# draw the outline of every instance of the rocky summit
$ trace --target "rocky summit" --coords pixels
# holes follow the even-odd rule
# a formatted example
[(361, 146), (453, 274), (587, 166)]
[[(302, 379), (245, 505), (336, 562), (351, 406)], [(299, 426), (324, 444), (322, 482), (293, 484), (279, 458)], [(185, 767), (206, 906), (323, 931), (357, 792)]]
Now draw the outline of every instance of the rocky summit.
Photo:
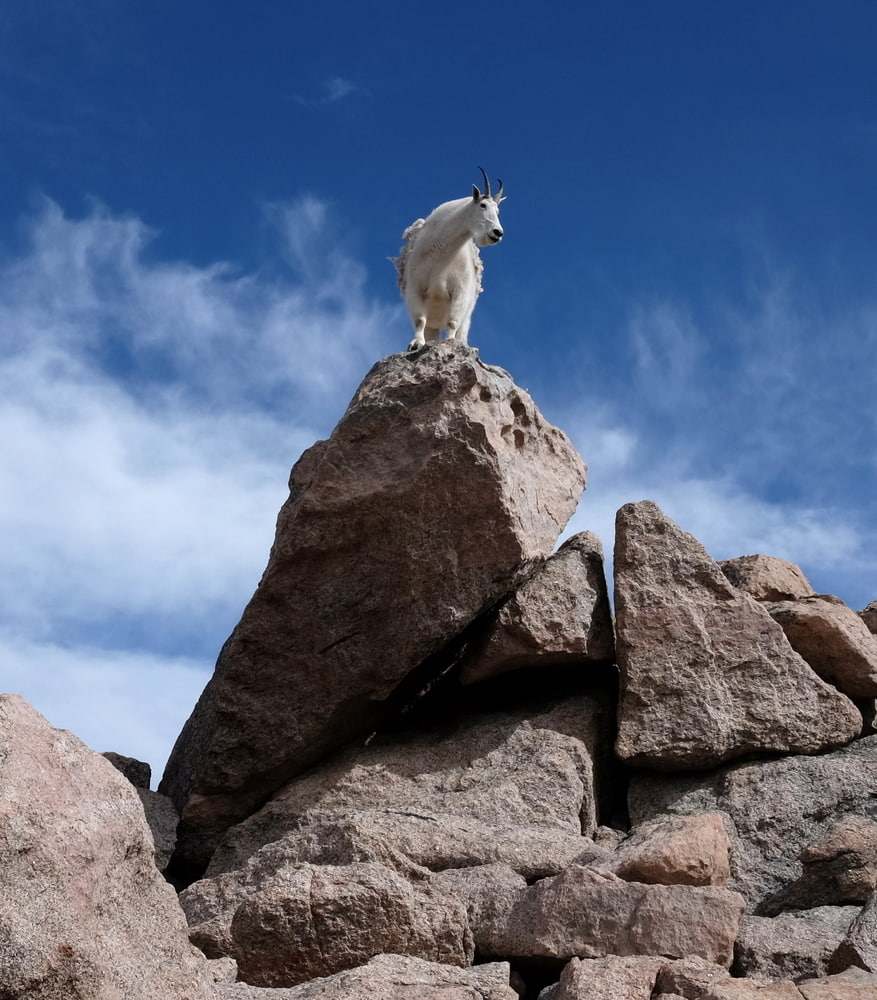
[[(680, 1000), (877, 1000), (877, 634), (877, 602), (858, 613), (832, 595), (818, 595), (796, 565), (762, 553), (719, 562), (650, 500), (627, 503), (618, 513), (614, 540), (584, 532), (559, 541), (585, 487), (585, 466), (562, 431), (550, 425), (512, 377), (461, 345), (445, 342), (382, 360), (369, 372), (331, 436), (305, 452), (294, 467), (265, 571), (174, 748), (157, 793), (149, 791), (149, 768), (119, 752), (97, 755), (69, 733), (55, 730), (16, 694), (0, 695), (0, 1000)], [(614, 550), (614, 616), (606, 586), (603, 547)]]

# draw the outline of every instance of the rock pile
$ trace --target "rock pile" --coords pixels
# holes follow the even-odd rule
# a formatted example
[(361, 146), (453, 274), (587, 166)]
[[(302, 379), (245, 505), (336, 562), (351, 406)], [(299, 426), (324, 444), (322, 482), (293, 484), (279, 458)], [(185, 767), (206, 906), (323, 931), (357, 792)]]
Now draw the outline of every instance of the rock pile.
[[(526, 393), (470, 350), (448, 342), (381, 361), (368, 375), (332, 436), (306, 452), (294, 467), (266, 571), (172, 754), (158, 793), (148, 793), (135, 761), (93, 754), (69, 734), (54, 730), (17, 696), (0, 697), (0, 999), (345, 1000), (679, 999), (702, 1000), (877, 998), (877, 736), (871, 734), (877, 685), (876, 605), (858, 615), (833, 597), (816, 595), (797, 567), (761, 554), (719, 563), (650, 501), (627, 504), (618, 513), (615, 543), (615, 621), (610, 611), (599, 539), (582, 532), (552, 552), (585, 484), (585, 468), (564, 434), (547, 424)], [(181, 815), (171, 861), (167, 819), (173, 808)]]

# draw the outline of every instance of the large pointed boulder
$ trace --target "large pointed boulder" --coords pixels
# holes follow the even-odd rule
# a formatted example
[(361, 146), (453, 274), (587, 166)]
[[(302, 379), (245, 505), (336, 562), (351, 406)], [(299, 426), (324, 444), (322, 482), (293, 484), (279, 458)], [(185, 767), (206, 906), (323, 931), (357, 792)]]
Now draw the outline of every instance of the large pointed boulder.
[(221, 831), (249, 814), (285, 781), (349, 739), (371, 732), (381, 719), (444, 669), (433, 657), (477, 616), (510, 592), (532, 565), (548, 556), (585, 487), (585, 467), (564, 433), (546, 422), (527, 393), (502, 370), (482, 364), (475, 351), (450, 341), (413, 354), (393, 355), (373, 366), (330, 438), (307, 450), (292, 470), (289, 498), (279, 513), (274, 545), (259, 587), (220, 654), (214, 674), (177, 741), (159, 790), (172, 797), (182, 814), (180, 858), (203, 865)]
[(617, 514), (615, 560), (616, 642), (621, 691), (617, 753), (631, 764), (665, 770), (705, 769), (756, 752), (775, 751), (812, 753), (844, 745), (862, 732), (862, 718), (851, 701), (820, 678), (790, 646), (781, 628), (754, 598), (733, 586), (700, 543), (668, 518), (653, 501), (626, 504)]

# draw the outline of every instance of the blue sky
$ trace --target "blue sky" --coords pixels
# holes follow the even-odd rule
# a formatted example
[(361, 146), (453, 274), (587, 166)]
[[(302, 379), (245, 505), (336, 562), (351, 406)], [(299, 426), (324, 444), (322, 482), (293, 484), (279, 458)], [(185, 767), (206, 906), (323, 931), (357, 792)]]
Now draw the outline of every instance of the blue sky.
[(21, 692), (56, 725), (71, 729), (93, 747), (148, 759), (156, 776), (264, 568), (290, 466), (306, 446), (329, 433), (372, 362), (405, 346), (411, 335), (390, 263), (408, 223), (479, 182), (478, 163), (505, 182), (504, 243), (484, 251), (485, 280), (469, 339), (487, 362), (504, 366), (571, 437), (589, 466), (589, 487), (568, 530), (595, 530), (611, 552), (614, 511), (628, 500), (653, 499), (718, 559), (760, 551), (797, 562), (819, 592), (835, 593), (857, 610), (877, 597), (877, 285), (877, 5), (870, 2), (652, 2), (509, 5), (205, 3), (186, 0), (6, 0), (0, 13), (0, 394), (1, 688)]

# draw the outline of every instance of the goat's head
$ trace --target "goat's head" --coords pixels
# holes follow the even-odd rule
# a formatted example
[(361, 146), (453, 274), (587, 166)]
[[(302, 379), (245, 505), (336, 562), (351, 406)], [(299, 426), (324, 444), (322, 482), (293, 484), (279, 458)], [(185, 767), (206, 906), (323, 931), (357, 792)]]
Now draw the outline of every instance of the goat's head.
[(499, 181), (499, 191), (494, 195), (491, 191), (489, 179), (484, 170), (479, 167), (484, 178), (485, 190), (483, 194), (474, 184), (471, 209), (473, 220), (473, 240), (479, 246), (487, 246), (497, 243), (502, 239), (504, 232), (499, 220), (499, 204), (504, 198), (502, 181)]

